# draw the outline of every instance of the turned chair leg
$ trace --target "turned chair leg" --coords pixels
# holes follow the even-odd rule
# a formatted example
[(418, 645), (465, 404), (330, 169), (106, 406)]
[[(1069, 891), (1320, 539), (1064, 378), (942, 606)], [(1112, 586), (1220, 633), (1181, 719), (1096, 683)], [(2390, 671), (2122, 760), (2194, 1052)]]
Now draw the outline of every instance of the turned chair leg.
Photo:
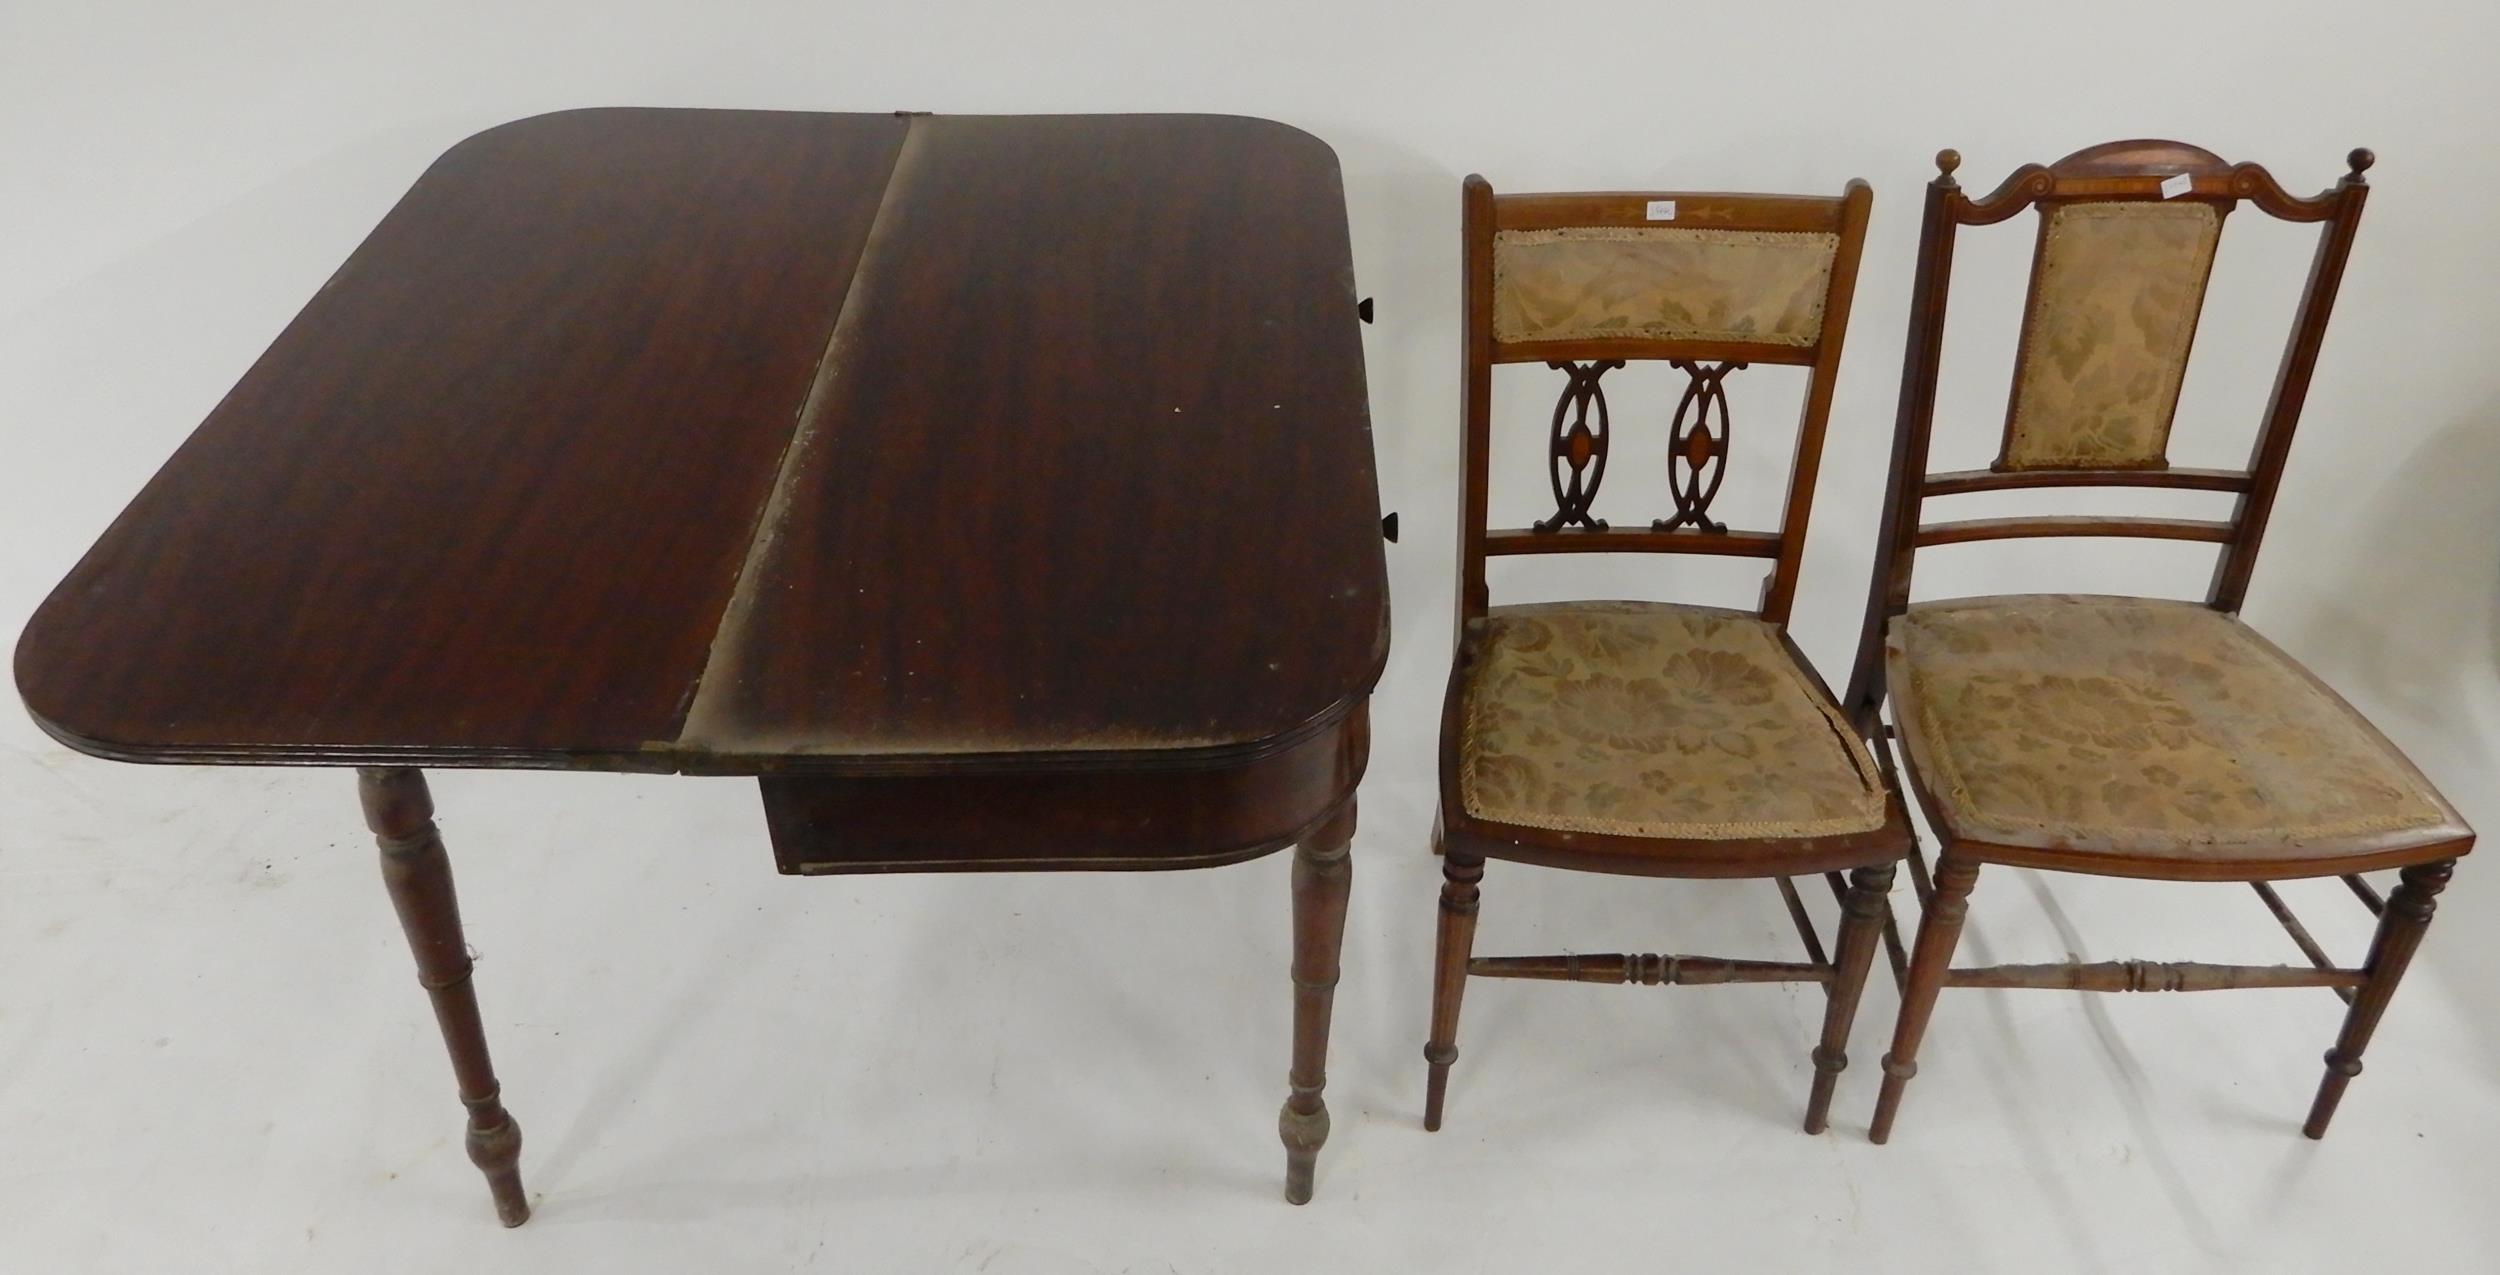
[(1884, 1076), (1869, 1138), (1878, 1145), (1888, 1140), (1907, 1081), (1916, 1074), (1916, 1053), (1948, 971), (1966, 916), (1969, 896), (1977, 877), (1977, 863), (1954, 860), (1948, 846), (1939, 856), (1933, 879), (1932, 895), (1924, 911), (1911, 956), (1909, 979), (1905, 987), (1892, 1045), (1882, 1062)]
[(1444, 856), (1444, 883), (1440, 895), (1434, 990), (1428, 1042), (1423, 1052), (1429, 1066), (1424, 1126), (1427, 1131), (1437, 1131), (1441, 1125), (1449, 1070), (1457, 1055), (1455, 1036), (1466, 982), (1479, 906), (1479, 886), (1483, 873), (1483, 857), (1449, 849)]
[(1834, 977), (1827, 989), (1827, 1004), (1821, 1039), (1811, 1056), (1815, 1073), (1803, 1127), (1808, 1134), (1820, 1134), (1827, 1126), (1829, 1108), (1839, 1074), (1847, 1066), (1846, 1044), (1884, 926), (1890, 917), (1886, 899), (1896, 871), (1893, 864), (1856, 868), (1842, 907), (1842, 918), (1833, 955)]
[(1329, 1135), (1329, 1117), (1323, 1098), (1327, 1048), (1351, 878), (1350, 846), (1356, 822), (1352, 800), (1297, 846), (1291, 881), (1293, 903), (1295, 1012), (1290, 1092), (1279, 1118), (1279, 1133), (1287, 1151), (1286, 1199), (1293, 1204), (1306, 1203), (1312, 1196), (1317, 1153)]
[(2361, 1057), (2430, 923), (2436, 907), (2436, 898), (2450, 880), (2455, 861), (2447, 860), (2403, 868), (2398, 886), (2387, 898), (2365, 968), (2366, 980), (2352, 1001), (2336, 1044), (2325, 1055), (2326, 1070), (2302, 1132), (2311, 1139), (2322, 1138), (2350, 1081), (2362, 1071)]
[(366, 820), (380, 847), (382, 875), (408, 941), (449, 1052), (461, 1099), (468, 1110), (466, 1154), (486, 1176), (501, 1224), (512, 1228), (528, 1220), (530, 1209), (518, 1173), (521, 1131), (503, 1106), (486, 1045), (447, 855), (433, 819), (433, 804), (422, 773), (412, 768), (360, 768), (359, 789)]

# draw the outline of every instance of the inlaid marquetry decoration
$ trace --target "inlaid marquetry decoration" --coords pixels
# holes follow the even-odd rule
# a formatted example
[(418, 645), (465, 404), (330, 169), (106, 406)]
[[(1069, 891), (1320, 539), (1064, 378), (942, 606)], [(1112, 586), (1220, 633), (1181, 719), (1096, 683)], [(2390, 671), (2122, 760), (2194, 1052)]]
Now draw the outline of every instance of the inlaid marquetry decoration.
[(1625, 366), (1622, 359), (1549, 363), (1550, 368), (1567, 373), (1568, 380), (1554, 408), (1549, 447), (1550, 476), (1557, 507), (1554, 516), (1534, 523), (1535, 531), (1546, 532), (1574, 525), (1601, 530), (1608, 525), (1589, 511), (1605, 473), (1610, 437), (1610, 418), (1600, 379), (1607, 371)]
[[(1748, 365), (1732, 361), (1714, 363), (1677, 359), (1671, 365), (1687, 374), (1688, 384), (1675, 409), (1670, 428), (1669, 489), (1676, 508), (1672, 516), (1651, 520), (1652, 530), (1670, 531), (1688, 527), (1703, 533), (1724, 534), (1728, 527), (1708, 512), (1724, 480), (1732, 426), (1723, 378)], [(1537, 532), (1554, 532), (1570, 526), (1602, 531), (1610, 525), (1591, 510), (1605, 475), (1611, 440), (1611, 416), (1600, 380), (1606, 372), (1625, 366), (1622, 359), (1583, 362), (1553, 361), (1547, 366), (1568, 376), (1553, 412), (1549, 437), (1549, 475), (1556, 506), (1554, 515), (1531, 524)]]
[(1686, 373), (1690, 381), (1676, 408), (1671, 434), (1670, 491), (1677, 507), (1674, 516), (1653, 521), (1653, 529), (1664, 531), (1689, 526), (1708, 533), (1725, 533), (1726, 525), (1709, 517), (1707, 511), (1724, 478), (1731, 428), (1723, 381), (1727, 373), (1746, 367), (1741, 361), (1708, 364), (1676, 359), (1672, 365)]

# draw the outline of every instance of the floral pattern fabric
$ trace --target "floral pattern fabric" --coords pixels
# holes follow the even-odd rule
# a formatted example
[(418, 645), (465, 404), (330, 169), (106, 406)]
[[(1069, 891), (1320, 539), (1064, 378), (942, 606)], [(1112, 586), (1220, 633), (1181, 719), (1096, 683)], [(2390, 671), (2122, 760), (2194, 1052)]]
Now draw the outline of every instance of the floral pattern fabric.
[(1617, 338), (1746, 341), (1805, 347), (1818, 341), (1839, 237), (1829, 232), (1757, 232), (1633, 227), (1498, 231), (1495, 237), (1493, 336), (1503, 343)]
[(1870, 831), (1885, 821), (1885, 792), (1867, 751), (1781, 645), (1775, 627), (1745, 612), (1655, 603), (1584, 602), (1496, 608), (1482, 621), (1465, 695), (1460, 787), (1466, 813), (1487, 821), (1541, 828), (1676, 839), (1830, 836)]
[(2016, 846), (2059, 846), (2079, 840), (2117, 843), (2134, 850), (2280, 849), (2318, 840), (2448, 826), (2451, 816), (2420, 774), (2340, 698), (2237, 618), (2189, 602), (2075, 595), (2020, 595), (1919, 604), (1892, 622), (1888, 643), (1889, 677), (1902, 736), (1955, 836)]
[(2113, 202), (2064, 205), (2048, 213), (2001, 460), (2003, 468), (2158, 468), (2166, 463), (2167, 441), (2220, 230), (2216, 208), (2202, 203)]

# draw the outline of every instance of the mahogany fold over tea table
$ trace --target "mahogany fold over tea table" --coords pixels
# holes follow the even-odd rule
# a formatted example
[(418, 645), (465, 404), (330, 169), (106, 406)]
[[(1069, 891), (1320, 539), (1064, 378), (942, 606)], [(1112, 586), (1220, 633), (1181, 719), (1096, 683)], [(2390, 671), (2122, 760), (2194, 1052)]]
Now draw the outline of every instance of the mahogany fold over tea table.
[(625, 109), (543, 115), (478, 134), (437, 161), (123, 513), (35, 615), (17, 648), (16, 680), (34, 718), (72, 748), (130, 762), (355, 766), (387, 882), (445, 1037), (469, 1119), (467, 1144), (507, 1225), (526, 1220), (517, 1131), (492, 1071), (424, 765), (758, 775), (775, 856), (784, 873), (1186, 868), (1232, 863), (1292, 845), (1294, 1040), (1282, 1131), (1290, 1200), (1305, 1201), (1328, 1122), (1321, 1094), (1370, 694), (1389, 641), (1378, 505), (1340, 174), (1328, 147), (1283, 125), (1229, 116), (961, 117)]

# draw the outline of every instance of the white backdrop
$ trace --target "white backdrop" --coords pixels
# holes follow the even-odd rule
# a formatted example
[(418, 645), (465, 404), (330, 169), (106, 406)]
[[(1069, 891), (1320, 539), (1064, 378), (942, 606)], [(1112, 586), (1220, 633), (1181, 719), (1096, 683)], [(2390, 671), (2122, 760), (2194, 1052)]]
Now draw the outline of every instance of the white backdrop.
[[(0, 1269), (744, 1268), (1078, 1270), (1802, 1268), (1844, 1262), (1899, 1269), (2304, 1267), (2347, 1251), (2450, 1260), (2496, 1239), (2480, 1149), (2500, 1127), (2500, 1005), (2488, 989), (2500, 879), (2469, 860), (2331, 1141), (2313, 1149), (2294, 1132), (2339, 1007), (2317, 994), (2091, 1002), (2050, 992), (1948, 996), (1894, 1148), (1862, 1143), (1891, 995), (1870, 994), (1831, 1136), (1793, 1133), (1814, 1006), (1799, 993), (1476, 986), (1447, 1133), (1417, 1133), (1432, 887), (1430, 743), (1448, 651), (1455, 479), (1457, 179), (1472, 169), (1504, 189), (1656, 188), (1832, 191), (1862, 175), (1877, 196), (1796, 622), (1800, 643), (1839, 682), (1856, 636), (1892, 412), (1921, 186), (1938, 146), (1959, 147), (1966, 186), (2114, 137), (2173, 136), (2267, 165), (2297, 193), (2326, 187), (2356, 144), (2378, 150), (2371, 202), (2246, 614), (2380, 721), (2479, 826), (2498, 827), (2500, 297), (2490, 230), (2500, 11), (2487, 4), (2104, 3), (2052, 12), (1998, 3), (1599, 6), (1263, 4), (84, 3), (4, 0), (0, 42), (0, 634), (8, 634), (433, 156), (477, 128), (553, 108), (621, 103), (884, 111), (1224, 111), (1280, 118), (1328, 140), (1343, 159), (1360, 284), (1382, 316), (1367, 338), (1384, 502), (1406, 527), (1391, 553), (1397, 641), (1379, 699), (1318, 1204), (1296, 1213), (1273, 1201), (1285, 1020), (1282, 863), (1159, 879), (775, 880), (749, 788), (724, 781), (455, 775), (437, 781), (468, 899), (489, 1020), (543, 1216), (503, 1236), (456, 1144), (458, 1110), (340, 775), (123, 768), (78, 757), (0, 713), (0, 1264)], [(1981, 883), (1973, 941), (2004, 954), (2292, 959), (2250, 898), (1999, 874)], [(1701, 950), (1783, 942), (1768, 891), (1554, 879), (1495, 867), (1480, 950)], [(2249, 209), (2231, 221), (2177, 429), (2181, 464), (2239, 463), (2271, 377), (2308, 245)], [(1966, 236), (1940, 419), (1939, 464), (1982, 464), (2002, 412), (2029, 222)], [(1921, 560), (1921, 597), (2021, 587), (2199, 594), (2209, 549), (2084, 542), (1944, 550)], [(1576, 592), (1751, 600), (1749, 569), (1579, 562), (1548, 576), (1495, 575), (1496, 600)], [(1737, 378), (1734, 507), (1768, 510), (1762, 464), (1785, 453), (1794, 386)], [(1533, 514), (1548, 381), (1505, 376), (1497, 512)], [(1654, 439), (1622, 455), (1600, 514), (1663, 509)], [(1667, 381), (1629, 376), (1615, 403), (1627, 437), (1663, 418)], [(2338, 890), (2304, 891), (2324, 938), (2351, 949), (2367, 935)], [(2188, 499), (2099, 507), (2218, 514)]]

